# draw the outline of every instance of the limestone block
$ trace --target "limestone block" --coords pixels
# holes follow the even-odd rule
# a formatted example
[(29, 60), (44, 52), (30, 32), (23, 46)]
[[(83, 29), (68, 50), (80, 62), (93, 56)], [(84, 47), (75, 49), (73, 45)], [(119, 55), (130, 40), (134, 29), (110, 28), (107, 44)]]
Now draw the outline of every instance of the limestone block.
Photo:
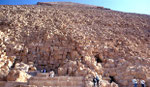
[(114, 76), (115, 76), (119, 73), (116, 72), (117, 70), (113, 68), (111, 68), (107, 69), (107, 70), (109, 74), (109, 75)]
[(0, 69), (0, 79), (2, 80), (6, 79), (7, 74), (8, 76), (9, 71), (9, 67), (7, 66), (2, 66)]
[(85, 83), (85, 87), (93, 87), (93, 85), (94, 85), (92, 81), (86, 81)]
[(71, 58), (80, 58), (80, 56), (78, 52), (76, 51), (72, 51), (71, 54)]
[(95, 68), (94, 68), (97, 73), (102, 75), (104, 72), (103, 73), (103, 68), (100, 66), (95, 66)]
[(27, 82), (27, 81), (31, 76), (26, 73), (22, 71), (16, 70), (11, 70), (8, 75), (7, 77), (7, 81), (12, 81), (23, 82)]
[(19, 87), (37, 87), (39, 86), (33, 85), (19, 85)]
[(59, 54), (63, 55), (64, 51), (63, 50), (59, 50), (57, 54)]
[(104, 80), (103, 79), (100, 83), (101, 87), (111, 87), (109, 82)]
[(22, 62), (21, 63), (17, 63), (15, 64), (15, 68), (16, 70), (20, 70), (26, 72), (28, 72), (29, 68), (29, 65), (26, 64)]
[(119, 80), (119, 83), (122, 85), (127, 86), (125, 85), (129, 84), (127, 80)]
[(84, 67), (80, 67), (76, 70), (75, 75), (78, 76), (86, 76), (88, 73), (87, 69), (83, 68)]
[(56, 46), (54, 46), (53, 49), (54, 50), (56, 51), (60, 49)]
[(62, 59), (62, 55), (57, 54), (57, 55), (52, 56), (57, 60)]
[(102, 62), (106, 61), (105, 60), (103, 55), (101, 54), (99, 54), (99, 57)]
[(58, 67), (58, 75), (66, 75), (67, 73), (67, 68), (60, 67), (59, 69)]
[(11, 67), (13, 64), (14, 63), (8, 60), (5, 64), (6, 66)]
[(46, 77), (44, 78), (49, 77), (49, 73), (37, 73), (37, 76), (40, 77)]
[(116, 83), (112, 82), (111, 85), (111, 87), (119, 87)]
[(93, 59), (89, 56), (85, 56), (83, 60), (87, 65), (90, 65), (91, 63), (91, 59)]
[(28, 69), (29, 73), (31, 71), (37, 71), (37, 68), (33, 66), (29, 67), (29, 71)]
[(58, 84), (59, 82), (61, 86), (72, 86), (73, 83), (70, 81), (59, 81)]
[(0, 87), (4, 87), (7, 82), (5, 81), (0, 81)]
[(81, 81), (72, 81), (71, 84), (73, 86), (83, 86), (83, 82)]
[(0, 67), (4, 66), (5, 65), (5, 61), (1, 60), (0, 63)]

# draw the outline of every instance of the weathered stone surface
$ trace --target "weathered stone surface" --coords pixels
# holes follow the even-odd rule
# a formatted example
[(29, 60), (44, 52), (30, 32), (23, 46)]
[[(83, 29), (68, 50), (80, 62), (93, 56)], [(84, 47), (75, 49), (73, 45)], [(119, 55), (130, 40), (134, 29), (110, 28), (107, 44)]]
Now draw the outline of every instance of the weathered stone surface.
[(7, 77), (7, 81), (11, 81), (22, 82), (27, 82), (27, 81), (31, 76), (24, 72), (25, 71), (15, 70), (11, 70), (8, 75)]
[[(150, 75), (149, 71), (150, 71), (150, 32), (150, 15), (143, 15), (126, 13), (118, 12), (99, 7), (88, 6), (84, 6), (75, 4), (65, 6), (65, 4), (59, 3), (54, 3), (51, 7), (49, 6), (38, 5), (26, 6), (13, 6), (1, 5), (0, 8), (0, 80), (5, 80), (9, 72), (15, 74), (17, 70), (21, 70), (19, 73), (23, 72), (45, 69), (49, 72), (53, 70), (57, 75), (83, 76), (87, 77), (90, 85), (93, 77), (97, 72), (102, 81), (102, 85), (105, 87), (117, 86), (116, 83), (121, 87), (131, 87), (132, 83), (131, 80), (134, 78), (141, 79), (145, 80), (149, 87), (150, 78), (149, 80)], [(114, 83), (110, 84), (109, 81), (113, 79)], [(51, 3), (47, 4), (45, 5), (49, 5), (53, 3)], [(105, 80), (104, 78), (109, 78)]]
[(37, 87), (39, 86), (31, 85), (20, 85), (17, 87)]
[(33, 66), (30, 66), (28, 71), (30, 72), (37, 71), (37, 68)]
[(4, 87), (6, 83), (6, 81), (0, 81), (0, 87)]
[[(3, 80), (1, 81), (6, 80), (6, 76), (7, 76), (10, 70), (10, 69), (13, 65), (15, 58), (14, 56), (9, 57), (5, 54), (7, 53), (2, 51), (4, 50), (0, 50), (0, 54), (1, 52), (0, 57), (0, 80)], [(4, 49), (2, 48), (0, 47), (0, 49)]]
[(114, 83), (111, 83), (111, 87), (119, 87), (116, 83), (112, 82)]
[(30, 66), (22, 62), (18, 63), (16, 63), (14, 69), (17, 70), (21, 71), (28, 72)]

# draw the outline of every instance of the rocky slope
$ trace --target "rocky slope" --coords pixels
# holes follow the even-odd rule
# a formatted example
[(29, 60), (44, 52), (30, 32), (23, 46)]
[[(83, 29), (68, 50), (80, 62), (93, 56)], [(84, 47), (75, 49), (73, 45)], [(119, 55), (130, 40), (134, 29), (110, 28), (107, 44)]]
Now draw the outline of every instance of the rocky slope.
[[(140, 80), (144, 79), (149, 87), (150, 87), (150, 67), (149, 69), (150, 63), (150, 16), (137, 14), (125, 13), (114, 11), (101, 7), (94, 6), (84, 5), (74, 3), (70, 4), (62, 2), (64, 3), (38, 3), (38, 5), (31, 5), (13, 6), (1, 5), (0, 8), (0, 80), (17, 81), (26, 81), (31, 75), (26, 75), (28, 71), (33, 70), (40, 70), (45, 68), (49, 71), (53, 70), (58, 75), (82, 76), (86, 76), (88, 87), (92, 84), (91, 80), (96, 73), (100, 76), (103, 87), (117, 87), (117, 85), (121, 87), (131, 87), (133, 78)], [(8, 78), (14, 76), (14, 78)], [(19, 79), (23, 77), (23, 80)]]

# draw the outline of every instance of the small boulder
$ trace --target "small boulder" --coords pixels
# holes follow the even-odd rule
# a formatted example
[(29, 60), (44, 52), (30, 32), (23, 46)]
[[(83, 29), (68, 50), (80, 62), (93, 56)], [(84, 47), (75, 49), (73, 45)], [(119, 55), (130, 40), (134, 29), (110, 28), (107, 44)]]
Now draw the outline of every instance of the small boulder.
[(22, 82), (27, 82), (27, 81), (31, 76), (26, 73), (23, 71), (15, 70), (11, 70), (8, 75), (7, 77), (7, 81), (11, 81)]
[(21, 71), (28, 72), (29, 69), (29, 65), (26, 64), (22, 62), (20, 63), (16, 63), (15, 68), (15, 70), (20, 70)]

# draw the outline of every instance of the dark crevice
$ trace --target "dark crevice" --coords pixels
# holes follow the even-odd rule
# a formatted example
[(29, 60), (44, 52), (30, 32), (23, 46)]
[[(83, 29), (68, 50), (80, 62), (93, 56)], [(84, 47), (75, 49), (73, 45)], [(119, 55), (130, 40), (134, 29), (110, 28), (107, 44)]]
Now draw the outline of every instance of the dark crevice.
[(97, 62), (98, 63), (102, 63), (102, 61), (99, 57), (99, 54), (97, 54), (96, 56), (95, 54), (95, 58)]
[(18, 59), (15, 59), (13, 65), (12, 64), (11, 69), (13, 69), (14, 68), (16, 63), (17, 63)]
[(45, 64), (41, 64), (38, 66), (46, 67), (46, 65)]
[(110, 80), (110, 83), (114, 82), (117, 83), (114, 77), (113, 76), (109, 76)]
[(83, 63), (84, 59), (83, 58), (85, 57), (81, 56), (81, 63)]
[(71, 55), (70, 52), (67, 52), (66, 58), (69, 59), (70, 59)]
[(11, 22), (7, 20), (2, 20), (1, 22), (0, 20), (0, 25), (3, 26), (10, 26), (11, 24)]
[(69, 72), (68, 68), (66, 74), (67, 72), (67, 76)]

